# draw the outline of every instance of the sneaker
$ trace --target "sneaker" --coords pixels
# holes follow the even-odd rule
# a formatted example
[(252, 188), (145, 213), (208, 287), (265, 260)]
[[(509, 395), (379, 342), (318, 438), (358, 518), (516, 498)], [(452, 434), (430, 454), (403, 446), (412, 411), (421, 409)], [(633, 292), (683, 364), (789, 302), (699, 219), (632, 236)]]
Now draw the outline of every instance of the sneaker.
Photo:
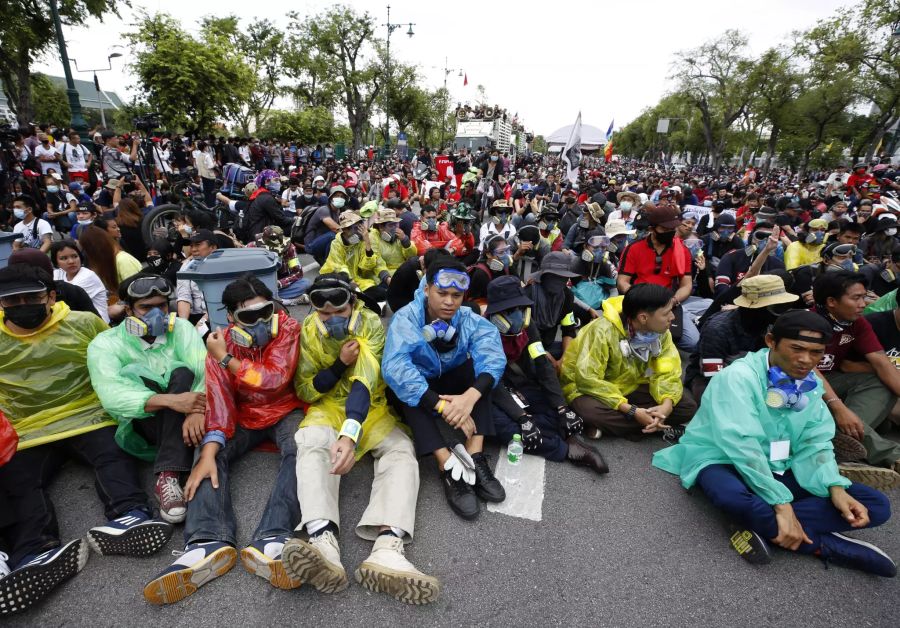
[(836, 461), (840, 463), (849, 462), (865, 462), (868, 456), (868, 452), (862, 443), (854, 438), (837, 431), (832, 441)]
[(849, 463), (843, 463), (838, 465), (839, 471), (843, 476), (849, 479), (853, 482), (863, 484), (879, 490), (887, 490), (900, 486), (900, 473), (888, 468), (872, 466), (860, 463)]
[(274, 587), (287, 590), (300, 587), (302, 583), (299, 579), (293, 578), (287, 574), (282, 561), (282, 551), (285, 543), (291, 537), (283, 536), (273, 536), (257, 540), (252, 542), (241, 551), (241, 560), (246, 570), (266, 580)]
[(586, 439), (584, 435), (578, 434), (572, 434), (566, 441), (568, 446), (567, 459), (574, 464), (578, 466), (584, 466), (592, 469), (599, 474), (605, 474), (609, 472), (609, 468), (598, 448), (590, 441)]
[(874, 545), (836, 532), (832, 532), (821, 536), (819, 552), (826, 564), (830, 561), (837, 565), (858, 570), (885, 577), (896, 577), (897, 567), (893, 560), (884, 552)]
[(753, 530), (741, 528), (737, 526), (731, 526), (731, 532), (730, 543), (734, 550), (745, 560), (749, 563), (756, 565), (767, 564), (771, 562), (772, 555), (769, 547), (765, 540), (757, 533)]
[(0, 579), (0, 616), (6, 616), (26, 611), (45, 598), (58, 586), (81, 571), (89, 558), (89, 549), (82, 539), (76, 539), (62, 546), (43, 553), (26, 562)]
[(445, 496), (450, 507), (456, 514), (464, 519), (471, 520), (475, 519), (479, 515), (480, 509), (480, 505), (472, 486), (468, 485), (462, 478), (454, 480), (449, 472), (443, 470), (440, 475), (441, 481), (444, 487)]
[(662, 438), (664, 442), (668, 442), (674, 444), (678, 443), (686, 431), (686, 427), (682, 425), (675, 426), (671, 426), (664, 429), (662, 433)]
[(169, 523), (150, 517), (141, 510), (133, 510), (101, 526), (91, 528), (88, 533), (88, 542), (91, 548), (100, 555), (121, 555), (137, 557), (144, 557), (154, 554), (164, 547), (173, 533), (174, 527)]
[(332, 531), (328, 530), (311, 537), (308, 542), (293, 536), (283, 547), (282, 560), (288, 576), (302, 582), (311, 584), (319, 591), (325, 593), (334, 593), (346, 589), (349, 583), (345, 570), (340, 561), (340, 550), (336, 536)]
[(370, 591), (385, 593), (403, 602), (418, 605), (430, 603), (437, 599), (440, 591), (440, 585), (437, 579), (423, 573), (407, 560), (404, 554), (404, 543), (401, 539), (391, 535), (379, 535), (376, 540), (371, 553), (355, 572), (356, 581)]
[(499, 503), (504, 501), (506, 496), (505, 491), (501, 483), (497, 480), (492, 471), (488, 459), (483, 452), (472, 454), (472, 459), (475, 465), (476, 481), (474, 487), (475, 494), (483, 500), (488, 502)]
[(155, 487), (155, 495), (159, 504), (161, 518), (170, 523), (182, 523), (186, 517), (186, 504), (183, 491), (176, 472), (167, 471), (159, 473)]
[(0, 579), (6, 577), (11, 571), (11, 570), (8, 564), (9, 557), (5, 552), (0, 552)]
[(175, 562), (144, 587), (143, 595), (148, 602), (158, 605), (175, 603), (196, 592), (198, 588), (231, 570), (236, 561), (237, 555), (235, 548), (223, 542), (211, 541), (187, 544), (183, 553)]

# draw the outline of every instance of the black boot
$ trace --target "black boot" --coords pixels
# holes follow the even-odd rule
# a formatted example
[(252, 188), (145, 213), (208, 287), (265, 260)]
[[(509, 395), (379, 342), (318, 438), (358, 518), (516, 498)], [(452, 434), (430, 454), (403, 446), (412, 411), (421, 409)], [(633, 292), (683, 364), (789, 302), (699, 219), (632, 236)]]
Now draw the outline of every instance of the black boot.
[(580, 434), (574, 434), (567, 439), (568, 448), (567, 459), (577, 465), (589, 467), (594, 470), (599, 474), (604, 474), (609, 472), (608, 466), (599, 450), (584, 436)]
[(506, 496), (505, 491), (502, 485), (495, 477), (490, 467), (488, 459), (482, 451), (471, 455), (475, 465), (476, 481), (474, 488), (475, 494), (480, 498), (488, 502), (500, 503), (504, 501)]

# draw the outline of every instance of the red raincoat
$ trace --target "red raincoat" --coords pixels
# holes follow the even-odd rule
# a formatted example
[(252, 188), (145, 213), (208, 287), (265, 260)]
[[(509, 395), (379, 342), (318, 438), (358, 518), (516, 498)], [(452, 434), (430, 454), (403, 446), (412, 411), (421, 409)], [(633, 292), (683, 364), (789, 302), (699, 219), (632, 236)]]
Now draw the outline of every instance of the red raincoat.
[(17, 451), (18, 440), (18, 436), (14, 428), (2, 412), (0, 412), (0, 466), (6, 464)]

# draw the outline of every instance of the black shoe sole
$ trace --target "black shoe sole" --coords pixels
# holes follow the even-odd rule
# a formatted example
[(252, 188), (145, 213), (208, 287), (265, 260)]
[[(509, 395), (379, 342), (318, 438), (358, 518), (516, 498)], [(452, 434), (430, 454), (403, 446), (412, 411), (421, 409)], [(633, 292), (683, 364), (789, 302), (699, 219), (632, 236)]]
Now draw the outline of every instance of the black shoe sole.
[(52, 562), (23, 568), (12, 572), (0, 581), (0, 616), (8, 616), (26, 611), (43, 600), (57, 587), (77, 574), (86, 564), (90, 550), (81, 538), (69, 543)]
[(119, 555), (135, 557), (145, 557), (155, 554), (165, 546), (174, 532), (174, 525), (161, 521), (147, 521), (132, 528), (121, 534), (115, 535), (93, 528), (88, 533), (88, 541), (92, 549), (100, 555)]
[(757, 565), (761, 565), (770, 563), (772, 558), (771, 551), (766, 543), (755, 533), (750, 530), (733, 527), (730, 542), (733, 549), (746, 561), (751, 564)]

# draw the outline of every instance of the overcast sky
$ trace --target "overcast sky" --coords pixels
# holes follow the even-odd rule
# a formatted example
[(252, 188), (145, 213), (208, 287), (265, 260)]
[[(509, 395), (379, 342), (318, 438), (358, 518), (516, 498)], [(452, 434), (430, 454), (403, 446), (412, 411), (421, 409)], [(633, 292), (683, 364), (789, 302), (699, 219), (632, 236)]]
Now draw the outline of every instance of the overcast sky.
[[(426, 0), (392, 0), (391, 22), (414, 22), (415, 37), (407, 38), (404, 28), (395, 31), (391, 39), (392, 57), (420, 67), (423, 84), (433, 88), (443, 85), (445, 56), (450, 67), (468, 74), (468, 88), (455, 70), (446, 79), (454, 101), (476, 100), (476, 85), (485, 86), (489, 101), (518, 114), (528, 129), (544, 136), (574, 121), (580, 109), (585, 123), (605, 130), (613, 118), (618, 128), (637, 116), (644, 107), (651, 106), (672, 86), (667, 79), (677, 52), (697, 45), (728, 28), (739, 28), (748, 34), (754, 53), (790, 39), (790, 31), (810, 26), (846, 4), (837, 0), (756, 0), (742, 3), (711, 0), (655, 0), (552, 2), (490, 2), (437, 3)], [(195, 33), (198, 19), (207, 14), (267, 17), (285, 26), (287, 10), (314, 15), (335, 4), (324, 0), (272, 0), (257, 4), (234, 0), (133, 0), (134, 9), (169, 12)], [(135, 10), (124, 10), (122, 19), (108, 19), (104, 24), (65, 31), (69, 54), (82, 68), (105, 66), (109, 47), (134, 19)], [(113, 61), (114, 70), (99, 75), (102, 88), (117, 91), (127, 101), (136, 91), (135, 80), (126, 68), (128, 54)], [(357, 0), (346, 4), (374, 15), (379, 25), (386, 23), (386, 2)], [(55, 54), (37, 69), (61, 76), (62, 68)], [(379, 36), (384, 37), (386, 29), (380, 26)], [(90, 73), (75, 75), (90, 80)]]

